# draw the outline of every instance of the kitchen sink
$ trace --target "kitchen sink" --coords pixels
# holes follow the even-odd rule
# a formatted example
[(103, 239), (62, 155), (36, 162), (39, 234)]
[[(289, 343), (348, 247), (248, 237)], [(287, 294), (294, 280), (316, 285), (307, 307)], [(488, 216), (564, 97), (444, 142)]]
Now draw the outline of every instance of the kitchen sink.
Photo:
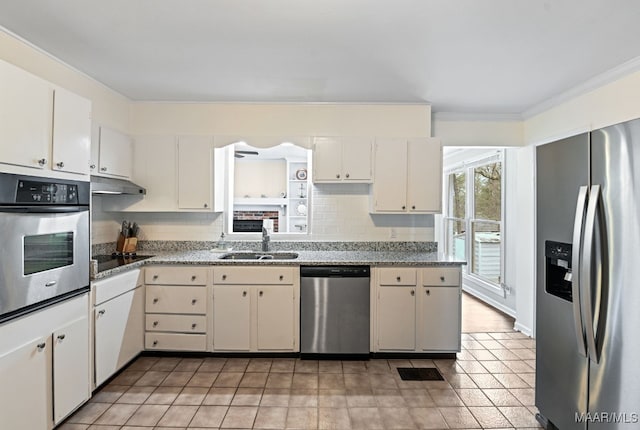
[(220, 259), (227, 260), (290, 260), (295, 259), (299, 256), (297, 253), (289, 252), (272, 252), (274, 253), (266, 252), (231, 252), (233, 253), (228, 253), (221, 256)]

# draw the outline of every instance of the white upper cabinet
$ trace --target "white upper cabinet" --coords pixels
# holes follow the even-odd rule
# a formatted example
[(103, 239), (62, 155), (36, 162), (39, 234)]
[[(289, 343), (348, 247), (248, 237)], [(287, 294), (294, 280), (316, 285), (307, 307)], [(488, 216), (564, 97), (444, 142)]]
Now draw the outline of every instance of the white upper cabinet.
[(132, 138), (125, 134), (107, 127), (101, 126), (99, 134), (99, 152), (98, 173), (101, 175), (114, 176), (127, 178), (131, 178), (132, 172), (133, 160), (132, 162), (133, 153), (132, 149), (133, 145)]
[(213, 138), (206, 136), (180, 136), (178, 139), (177, 149), (178, 167), (178, 205), (179, 209), (186, 209), (208, 211), (213, 211), (213, 206), (212, 202), (213, 196)]
[(380, 139), (376, 141), (374, 153), (375, 179), (372, 188), (371, 213), (437, 213), (441, 211), (442, 157), (442, 151), (439, 139), (431, 138), (421, 138), (419, 139)]
[[(32, 169), (45, 169), (84, 175), (89, 174), (91, 101), (56, 86), (4, 61), (0, 61), (0, 143), (0, 163)], [(18, 173), (30, 174), (28, 170), (12, 170)]]
[(53, 144), (52, 169), (69, 172), (84, 174), (89, 174), (91, 143), (91, 102), (68, 91), (60, 88), (54, 91)]
[(371, 138), (345, 137), (316, 137), (314, 141), (313, 164), (313, 182), (320, 183), (341, 183), (345, 182), (358, 183), (372, 183), (372, 153), (373, 143)]

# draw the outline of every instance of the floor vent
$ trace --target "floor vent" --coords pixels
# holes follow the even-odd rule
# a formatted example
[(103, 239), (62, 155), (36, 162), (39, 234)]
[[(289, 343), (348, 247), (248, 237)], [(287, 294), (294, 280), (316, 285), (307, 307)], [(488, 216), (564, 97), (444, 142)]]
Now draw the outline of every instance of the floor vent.
[(444, 379), (439, 371), (435, 368), (397, 368), (399, 374), (402, 380), (407, 381), (440, 381)]

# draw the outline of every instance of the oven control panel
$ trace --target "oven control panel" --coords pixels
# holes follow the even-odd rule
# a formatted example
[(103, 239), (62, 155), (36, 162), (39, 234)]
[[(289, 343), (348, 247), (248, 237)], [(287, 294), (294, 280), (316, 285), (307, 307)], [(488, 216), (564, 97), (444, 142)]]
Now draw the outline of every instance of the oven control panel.
[(20, 180), (18, 183), (16, 197), (16, 203), (43, 204), (62, 204), (79, 205), (77, 185), (35, 181)]

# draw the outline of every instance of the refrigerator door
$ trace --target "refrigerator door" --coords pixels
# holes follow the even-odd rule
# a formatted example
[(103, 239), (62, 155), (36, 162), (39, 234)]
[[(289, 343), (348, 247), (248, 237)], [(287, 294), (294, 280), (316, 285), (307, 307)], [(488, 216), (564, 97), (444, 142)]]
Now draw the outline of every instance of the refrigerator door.
[[(606, 430), (639, 428), (640, 400), (640, 368), (638, 361), (640, 354), (640, 344), (637, 340), (640, 327), (640, 268), (638, 257), (640, 253), (640, 120), (636, 120), (592, 132), (592, 183), (601, 185), (603, 209), (600, 214), (604, 228), (597, 232), (596, 237), (604, 236), (603, 243), (595, 244), (596, 260), (591, 271), (592, 277), (596, 343), (601, 352), (598, 363), (590, 362), (590, 381), (589, 414), (615, 413), (602, 421), (603, 414), (588, 424), (590, 430)], [(604, 259), (602, 253), (597, 253), (601, 246), (605, 247)]]
[[(581, 352), (580, 343), (577, 334), (582, 332), (582, 327), (576, 328), (573, 303), (563, 298), (550, 294), (546, 290), (546, 271), (545, 240), (572, 244), (577, 201), (580, 188), (589, 184), (589, 138), (587, 134), (583, 134), (538, 147), (537, 152), (537, 283), (536, 307), (537, 341), (536, 372), (536, 405), (543, 416), (562, 430), (585, 429), (586, 425), (575, 421), (575, 413), (585, 413), (587, 408), (588, 360)], [(573, 254), (579, 250), (573, 249)]]

